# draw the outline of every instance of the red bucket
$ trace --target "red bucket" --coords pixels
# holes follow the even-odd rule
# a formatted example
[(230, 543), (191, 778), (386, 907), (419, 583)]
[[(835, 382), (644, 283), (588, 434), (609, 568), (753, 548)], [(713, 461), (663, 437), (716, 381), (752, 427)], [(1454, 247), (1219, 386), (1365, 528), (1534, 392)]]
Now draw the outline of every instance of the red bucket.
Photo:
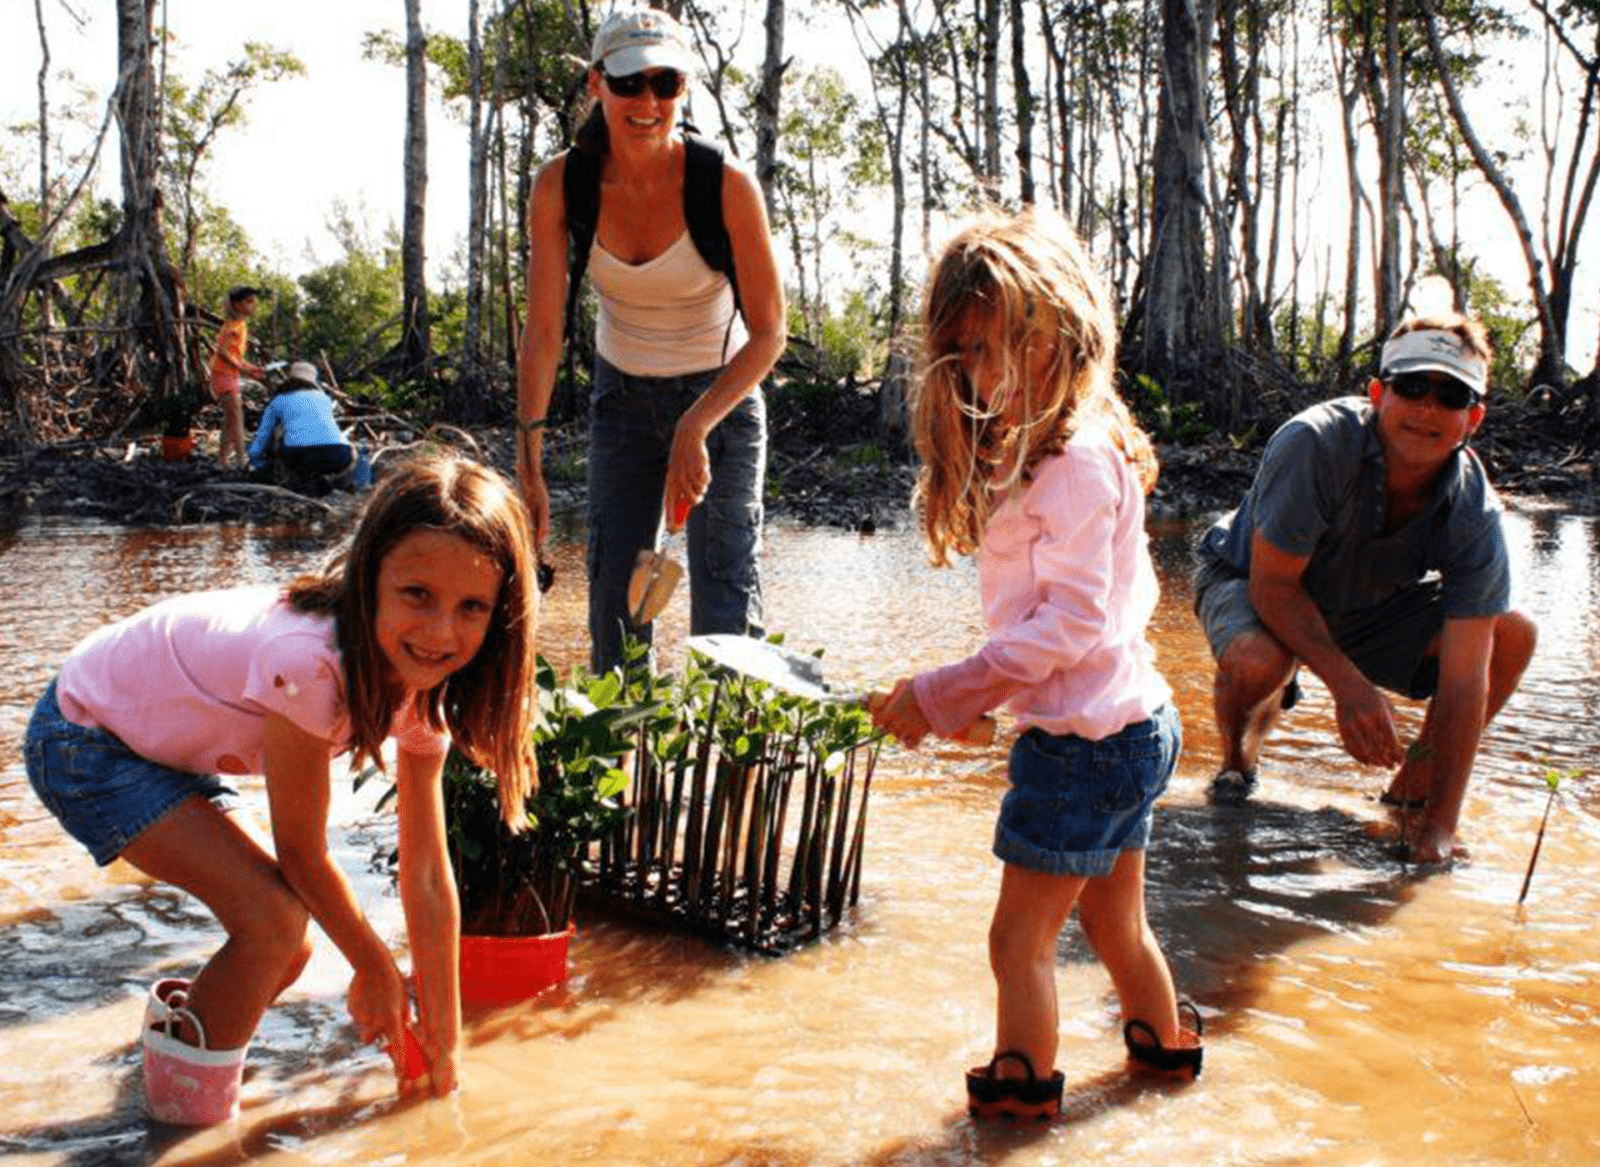
[(575, 924), (570, 924), (564, 931), (533, 936), (490, 936), (462, 935), (460, 939), (460, 978), (463, 1003), (471, 1005), (503, 1005), (527, 1000), (541, 991), (566, 979), (569, 942), (575, 931)]

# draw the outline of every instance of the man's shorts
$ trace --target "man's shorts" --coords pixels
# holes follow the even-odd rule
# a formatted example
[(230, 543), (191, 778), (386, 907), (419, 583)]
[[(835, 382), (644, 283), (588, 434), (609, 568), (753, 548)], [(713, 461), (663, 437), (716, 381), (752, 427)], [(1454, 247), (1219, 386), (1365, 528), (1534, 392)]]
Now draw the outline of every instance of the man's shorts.
[[(1357, 611), (1323, 616), (1337, 645), (1372, 683), (1412, 699), (1430, 698), (1438, 686), (1438, 654), (1428, 654), (1444, 624), (1442, 585), (1435, 577), (1406, 587), (1378, 604)], [(1267, 632), (1248, 597), (1248, 580), (1209, 564), (1196, 575), (1195, 608), (1215, 659), (1220, 659), (1229, 644), (1241, 633), (1250, 631)]]

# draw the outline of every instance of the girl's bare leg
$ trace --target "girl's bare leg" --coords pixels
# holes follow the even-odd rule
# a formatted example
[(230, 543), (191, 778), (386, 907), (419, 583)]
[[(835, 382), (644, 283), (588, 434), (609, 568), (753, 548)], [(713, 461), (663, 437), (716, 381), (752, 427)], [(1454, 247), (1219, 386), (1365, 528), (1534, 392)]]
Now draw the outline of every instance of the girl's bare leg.
[(1165, 1047), (1176, 1046), (1179, 1032), (1175, 993), (1168, 965), (1146, 917), (1144, 897), (1145, 851), (1124, 850), (1109, 876), (1088, 881), (1078, 900), (1079, 920), (1088, 941), (1110, 975), (1120, 1002), (1123, 1020), (1138, 1019), (1151, 1026)]
[[(1057, 938), (1086, 882), (1082, 877), (1047, 875), (1006, 863), (989, 935), (990, 962), (998, 988), (996, 1053), (1011, 1050), (1027, 1054), (1039, 1076), (1047, 1078), (1054, 1069), (1058, 1043), (1058, 1011), (1055, 979)], [(1021, 1068), (1007, 1061), (996, 1069), (1000, 1076), (1021, 1076)]]
[(245, 460), (241, 390), (223, 395), (223, 402), (225, 419), (218, 461), (224, 465), (243, 464)]
[[(141, 834), (120, 856), (151, 877), (189, 891), (214, 911), (229, 938), (193, 980), (186, 1004), (204, 1023), (210, 1047), (234, 1049), (249, 1041), (268, 1005), (297, 978), (311, 954), (307, 910), (282, 879), (276, 861), (231, 818), (205, 798), (194, 795)], [(195, 1040), (185, 1027), (184, 1040)]]

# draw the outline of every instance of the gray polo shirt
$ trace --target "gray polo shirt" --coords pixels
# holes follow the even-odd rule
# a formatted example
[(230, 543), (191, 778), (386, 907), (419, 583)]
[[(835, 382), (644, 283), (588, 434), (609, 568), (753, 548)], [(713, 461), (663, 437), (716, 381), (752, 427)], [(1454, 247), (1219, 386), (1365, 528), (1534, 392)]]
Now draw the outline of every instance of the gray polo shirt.
[(1345, 397), (1313, 406), (1286, 422), (1269, 440), (1254, 480), (1240, 506), (1209, 529), (1197, 548), (1202, 572), (1248, 576), (1252, 535), (1258, 528), (1271, 545), (1293, 556), (1310, 556), (1302, 584), (1324, 616), (1335, 617), (1370, 607), (1435, 573), (1441, 584), (1444, 617), (1467, 618), (1502, 614), (1510, 607), (1510, 565), (1501, 526), (1502, 507), (1477, 456), (1469, 448), (1458, 451), (1442, 472), (1439, 488), (1430, 505), (1401, 529), (1385, 537), (1384, 461), (1372, 404), (1364, 397)]

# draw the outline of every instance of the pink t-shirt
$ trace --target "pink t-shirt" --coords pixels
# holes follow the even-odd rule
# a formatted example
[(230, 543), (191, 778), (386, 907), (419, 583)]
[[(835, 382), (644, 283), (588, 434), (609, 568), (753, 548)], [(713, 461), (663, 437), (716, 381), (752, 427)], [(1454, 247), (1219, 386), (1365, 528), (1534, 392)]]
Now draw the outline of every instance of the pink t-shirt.
[(1144, 496), (1134, 468), (1102, 427), (1086, 427), (1057, 455), (1040, 464), (1031, 483), (1017, 490), (994, 510), (984, 533), (977, 560), (989, 640), (974, 657), (915, 677), (914, 692), (935, 733), (949, 734), (1003, 703), (1022, 725), (1099, 740), (1145, 719), (1171, 698), (1171, 689), (1154, 665), (1154, 652), (1144, 634), (1160, 593), (1144, 529)]
[[(342, 696), (342, 669), (331, 616), (293, 612), (278, 587), (267, 585), (185, 594), (162, 602), (94, 633), (76, 648), (61, 669), (56, 692), (63, 714), (75, 724), (108, 730), (139, 755), (175, 769), (197, 773), (262, 774), (265, 713), (278, 713), (306, 732), (329, 742), (330, 758), (348, 749), (349, 723)], [(390, 732), (403, 752), (432, 757), (448, 750), (449, 735), (433, 731), (406, 699), (397, 712)]]

